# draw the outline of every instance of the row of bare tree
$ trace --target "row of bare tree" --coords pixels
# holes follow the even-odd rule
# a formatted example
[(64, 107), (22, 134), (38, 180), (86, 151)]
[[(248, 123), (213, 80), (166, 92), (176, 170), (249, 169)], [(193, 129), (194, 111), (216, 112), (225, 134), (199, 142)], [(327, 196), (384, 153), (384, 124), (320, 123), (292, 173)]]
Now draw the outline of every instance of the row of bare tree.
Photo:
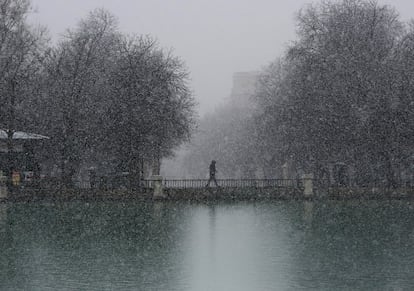
[[(298, 40), (291, 45), (286, 55), (268, 68), (260, 82), (257, 98), (259, 104), (258, 127), (262, 129), (260, 137), (269, 153), (280, 163), (288, 161), (297, 169), (314, 173), (320, 178), (327, 176), (328, 165), (337, 162), (345, 163), (353, 169), (356, 182), (360, 184), (375, 181), (382, 181), (394, 186), (403, 171), (408, 174), (413, 162), (414, 126), (414, 83), (412, 82), (414, 74), (414, 30), (412, 24), (406, 24), (400, 21), (397, 13), (392, 7), (380, 5), (376, 1), (354, 0), (342, 0), (333, 2), (322, 2), (317, 5), (311, 5), (299, 13), (297, 25)], [(272, 129), (273, 135), (266, 134), (267, 129)]]
[[(319, 178), (327, 178), (335, 163), (345, 164), (352, 170), (355, 182), (360, 184), (377, 181), (383, 181), (391, 185), (412, 175), (414, 148), (414, 29), (413, 23), (404, 23), (392, 7), (379, 4), (375, 1), (357, 0), (342, 0), (338, 1), (326, 1), (304, 7), (297, 15), (297, 40), (290, 44), (285, 54), (267, 67), (259, 78), (256, 92), (253, 97), (255, 104), (242, 121), (233, 121), (222, 116), (227, 121), (215, 125), (207, 118), (200, 125), (213, 130), (200, 133), (205, 140), (213, 140), (223, 132), (229, 131), (226, 150), (210, 144), (203, 157), (198, 156), (199, 150), (191, 150), (188, 159), (190, 166), (198, 157), (207, 160), (212, 156), (224, 163), (223, 167), (244, 169), (241, 175), (253, 177), (258, 171), (266, 177), (282, 177), (282, 165), (286, 165), (293, 173), (312, 172)], [(216, 118), (232, 108), (215, 112)], [(234, 170), (226, 176), (237, 176)], [(227, 112), (224, 116), (233, 116)]]
[(144, 161), (157, 161), (170, 154), (173, 148), (189, 138), (194, 118), (194, 100), (187, 83), (188, 73), (181, 60), (159, 46), (154, 38), (141, 36), (126, 36), (119, 31), (116, 18), (104, 10), (94, 10), (74, 28), (67, 31), (56, 45), (51, 44), (44, 29), (31, 27), (25, 19), (31, 10), (29, 0), (0, 0), (0, 64), (1, 68), (0, 85), (0, 127), (9, 129), (10, 133), (16, 130), (30, 130), (52, 137), (44, 146), (42, 160), (58, 165), (62, 177), (69, 185), (81, 167), (97, 166), (106, 170), (128, 171), (132, 181), (138, 179)]

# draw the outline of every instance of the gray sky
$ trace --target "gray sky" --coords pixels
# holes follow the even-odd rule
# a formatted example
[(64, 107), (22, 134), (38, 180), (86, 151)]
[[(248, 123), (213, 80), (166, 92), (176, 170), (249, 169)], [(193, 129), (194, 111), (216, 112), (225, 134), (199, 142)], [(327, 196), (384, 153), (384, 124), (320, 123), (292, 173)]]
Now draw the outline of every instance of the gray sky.
[[(127, 33), (149, 34), (157, 38), (162, 47), (174, 49), (175, 55), (180, 56), (186, 63), (191, 75), (191, 86), (198, 102), (201, 115), (212, 110), (229, 96), (232, 84), (232, 72), (242, 71), (259, 70), (280, 55), (295, 36), (295, 14), (304, 4), (315, 2), (311, 0), (189, 0), (32, 0), (33, 7), (37, 10), (31, 21), (47, 26), (53, 38), (57, 39), (65, 29), (75, 26), (77, 22), (95, 8), (105, 8), (118, 17), (120, 29)], [(379, 3), (389, 3), (399, 11), (404, 21), (414, 16), (414, 2), (410, 0), (386, 0)]]

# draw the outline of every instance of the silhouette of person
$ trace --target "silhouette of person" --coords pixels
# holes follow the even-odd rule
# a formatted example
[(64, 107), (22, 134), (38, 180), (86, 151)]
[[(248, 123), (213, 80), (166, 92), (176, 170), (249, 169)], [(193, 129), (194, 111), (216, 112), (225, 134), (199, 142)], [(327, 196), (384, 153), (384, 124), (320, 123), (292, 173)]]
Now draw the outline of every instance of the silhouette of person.
[(215, 181), (214, 182), (217, 188), (218, 186), (218, 184), (215, 176), (216, 174), (216, 165), (215, 167), (216, 161), (214, 160), (213, 159), (209, 167), (209, 178), (208, 182), (206, 186), (207, 187), (209, 186), (211, 181)]

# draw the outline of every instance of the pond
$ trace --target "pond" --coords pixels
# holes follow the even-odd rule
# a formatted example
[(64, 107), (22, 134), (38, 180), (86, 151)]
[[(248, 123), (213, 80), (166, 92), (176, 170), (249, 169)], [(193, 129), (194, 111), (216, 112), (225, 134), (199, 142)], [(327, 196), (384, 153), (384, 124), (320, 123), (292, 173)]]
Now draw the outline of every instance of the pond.
[(414, 203), (407, 201), (331, 201), (319, 202), (297, 201), (274, 201), (255, 203), (241, 202), (233, 203), (123, 202), (111, 203), (107, 202), (87, 203), (80, 202), (56, 203), (0, 204), (0, 290), (285, 290), (339, 290), (414, 290)]

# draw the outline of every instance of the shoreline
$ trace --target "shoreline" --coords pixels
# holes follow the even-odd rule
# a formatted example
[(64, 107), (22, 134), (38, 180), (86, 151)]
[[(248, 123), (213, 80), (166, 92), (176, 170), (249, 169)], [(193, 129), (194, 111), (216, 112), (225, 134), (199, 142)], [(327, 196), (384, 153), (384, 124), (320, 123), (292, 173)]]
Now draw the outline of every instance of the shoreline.
[(163, 196), (158, 196), (154, 197), (152, 189), (144, 189), (139, 191), (119, 190), (79, 189), (34, 190), (26, 189), (20, 189), (11, 193), (6, 197), (0, 198), (0, 203), (15, 202), (37, 202), (48, 201), (52, 202), (83, 201), (87, 202), (96, 201), (133, 201), (137, 200), (150, 201), (251, 201), (281, 200), (283, 201), (296, 200), (311, 201), (328, 200), (414, 200), (414, 188), (385, 189), (371, 188), (373, 189), (362, 188), (331, 188), (323, 190), (315, 190), (314, 194), (310, 195), (304, 195), (302, 189), (292, 188), (206, 188), (182, 189), (174, 189), (168, 188), (163, 190)]

